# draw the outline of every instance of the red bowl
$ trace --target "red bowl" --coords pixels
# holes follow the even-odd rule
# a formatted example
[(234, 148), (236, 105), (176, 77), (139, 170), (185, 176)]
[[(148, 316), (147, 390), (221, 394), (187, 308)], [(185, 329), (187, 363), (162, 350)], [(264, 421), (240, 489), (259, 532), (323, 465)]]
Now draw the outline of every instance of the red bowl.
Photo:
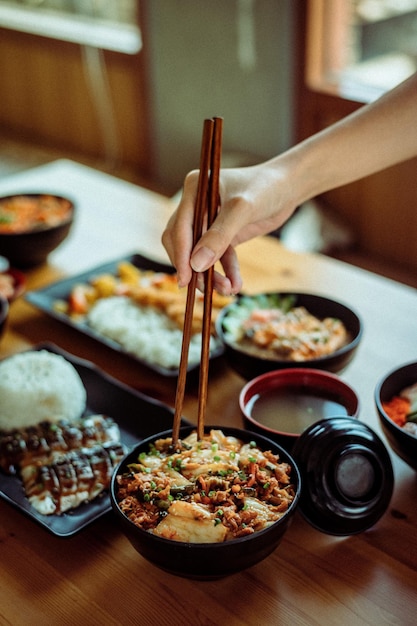
[[(0, 295), (7, 298), (8, 301), (11, 302), (18, 298), (18, 297), (24, 293), (26, 286), (26, 279), (24, 274), (18, 270), (10, 268), (6, 271), (0, 272)], [(3, 281), (5, 276), (6, 282), (4, 286), (2, 281)]]
[(359, 411), (359, 399), (355, 391), (337, 375), (326, 371), (307, 368), (289, 368), (265, 373), (253, 379), (242, 388), (239, 399), (239, 403), (247, 428), (272, 439), (290, 452), (302, 432), (312, 424), (324, 418), (349, 416), (357, 419)]
[(3, 335), (7, 324), (9, 309), (9, 304), (8, 299), (0, 295), (0, 337)]

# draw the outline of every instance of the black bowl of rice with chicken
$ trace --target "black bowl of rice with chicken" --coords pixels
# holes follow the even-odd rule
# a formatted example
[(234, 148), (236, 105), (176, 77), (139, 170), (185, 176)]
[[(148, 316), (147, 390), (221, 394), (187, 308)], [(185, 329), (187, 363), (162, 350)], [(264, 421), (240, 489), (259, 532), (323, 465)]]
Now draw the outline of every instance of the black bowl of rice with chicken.
[(160, 568), (173, 574), (194, 579), (217, 579), (243, 570), (263, 560), (276, 549), (290, 524), (298, 504), (301, 486), (300, 473), (291, 456), (277, 444), (260, 435), (236, 428), (206, 426), (203, 439), (198, 439), (195, 427), (182, 427), (177, 445), (172, 446), (172, 430), (160, 433), (141, 442), (121, 461), (113, 475), (110, 492), (112, 506), (125, 534), (139, 554)]

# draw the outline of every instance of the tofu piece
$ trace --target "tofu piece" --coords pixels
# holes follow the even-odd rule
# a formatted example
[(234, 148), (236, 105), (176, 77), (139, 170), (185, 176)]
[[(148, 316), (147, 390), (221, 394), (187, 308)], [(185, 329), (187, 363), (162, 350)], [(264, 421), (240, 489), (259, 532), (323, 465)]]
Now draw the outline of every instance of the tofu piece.
[(226, 537), (227, 529), (220, 523), (216, 523), (211, 513), (198, 504), (176, 501), (170, 507), (167, 515), (158, 525), (155, 529), (154, 534), (167, 539), (188, 543), (212, 543), (223, 542)]

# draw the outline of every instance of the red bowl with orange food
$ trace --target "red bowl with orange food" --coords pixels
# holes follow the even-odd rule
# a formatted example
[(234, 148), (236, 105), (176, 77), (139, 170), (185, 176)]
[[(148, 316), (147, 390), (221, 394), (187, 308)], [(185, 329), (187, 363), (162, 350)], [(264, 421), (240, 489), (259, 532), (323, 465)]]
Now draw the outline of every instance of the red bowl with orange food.
[(388, 443), (394, 452), (413, 469), (417, 470), (417, 415), (413, 415), (417, 402), (417, 362), (411, 362), (393, 370), (381, 379), (376, 386), (374, 399), (381, 426)]
[(0, 198), (0, 254), (7, 258), (12, 266), (22, 268), (34, 266), (45, 262), (50, 252), (57, 248), (67, 236), (71, 228), (74, 218), (75, 207), (73, 202), (67, 198), (49, 193), (21, 193)]

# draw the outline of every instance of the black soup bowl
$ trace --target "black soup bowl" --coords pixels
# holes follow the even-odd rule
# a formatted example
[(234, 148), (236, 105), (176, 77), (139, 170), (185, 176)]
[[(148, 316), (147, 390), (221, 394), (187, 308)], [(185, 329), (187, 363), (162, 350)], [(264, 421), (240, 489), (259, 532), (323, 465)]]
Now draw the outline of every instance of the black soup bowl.
[[(147, 438), (130, 451), (117, 467), (113, 475), (110, 488), (110, 497), (113, 510), (121, 525), (123, 531), (137, 552), (143, 557), (158, 567), (172, 574), (187, 578), (206, 580), (221, 578), (246, 569), (262, 561), (277, 548), (291, 523), (300, 498), (301, 480), (299, 471), (291, 456), (277, 444), (262, 436), (242, 429), (216, 426), (206, 426), (205, 433), (212, 429), (221, 430), (227, 436), (235, 437), (246, 443), (254, 440), (261, 450), (269, 450), (279, 455), (280, 461), (289, 463), (291, 467), (291, 475), (295, 496), (287, 511), (280, 519), (264, 529), (242, 537), (217, 543), (188, 543), (167, 539), (151, 533), (135, 525), (122, 511), (118, 503), (118, 476), (127, 472), (129, 464), (137, 462), (140, 453), (148, 451), (150, 445), (158, 439), (172, 436), (171, 430)], [(180, 439), (187, 437), (196, 427), (186, 427), (180, 429)]]
[(383, 404), (387, 402), (395, 396), (399, 395), (401, 391), (417, 382), (417, 362), (411, 362), (393, 370), (381, 379), (378, 383), (375, 390), (374, 398), (381, 427), (388, 442), (393, 451), (404, 461), (415, 470), (417, 470), (417, 436), (408, 432), (394, 422), (387, 414), (384, 409)]
[[(236, 372), (248, 380), (273, 370), (295, 367), (321, 369), (335, 373), (339, 373), (344, 370), (353, 358), (360, 343), (363, 332), (363, 326), (360, 318), (350, 307), (334, 300), (314, 294), (289, 292), (255, 294), (252, 296), (242, 295), (236, 301), (222, 309), (216, 320), (216, 331), (224, 346), (226, 359)], [(277, 302), (284, 307), (284, 310), (295, 307), (303, 307), (311, 314), (321, 320), (328, 318), (339, 319), (344, 325), (347, 331), (348, 341), (341, 347), (328, 355), (301, 361), (297, 361), (283, 358), (278, 355), (274, 357), (262, 353), (262, 350), (250, 351), (236, 340), (236, 330), (242, 320), (246, 318), (254, 308), (266, 309), (274, 307), (270, 302)]]
[[(27, 268), (38, 265), (46, 261), (49, 254), (61, 244), (68, 235), (74, 221), (75, 207), (73, 202), (67, 198), (47, 193), (24, 193), (0, 198), (0, 250), (0, 254), (7, 258), (12, 266)], [(16, 227), (16, 230), (7, 229), (6, 224), (19, 219), (19, 212), (29, 212), (29, 209), (35, 216), (35, 210), (37, 217), (28, 226)]]

